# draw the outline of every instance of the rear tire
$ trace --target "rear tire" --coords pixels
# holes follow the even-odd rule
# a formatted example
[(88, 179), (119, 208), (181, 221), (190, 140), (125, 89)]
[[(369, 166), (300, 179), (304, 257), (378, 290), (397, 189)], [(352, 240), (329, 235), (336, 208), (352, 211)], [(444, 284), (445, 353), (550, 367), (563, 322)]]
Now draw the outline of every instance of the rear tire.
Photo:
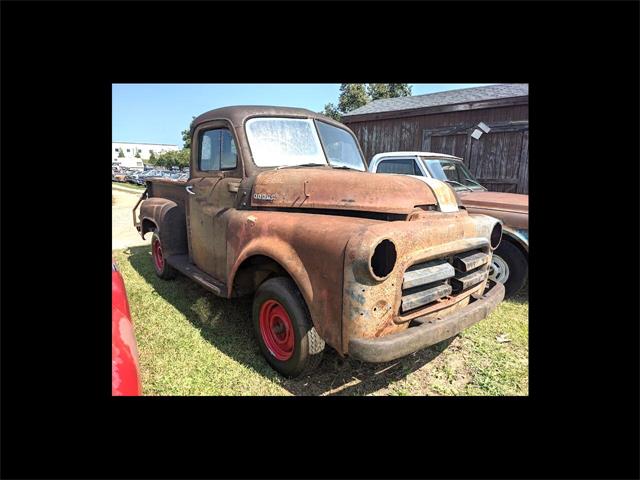
[[(528, 275), (528, 263), (527, 259), (520, 249), (512, 243), (508, 241), (503, 241), (493, 253), (494, 257), (498, 257), (492, 261), (492, 271), (491, 278), (504, 284), (505, 288), (505, 298), (513, 296), (523, 287)], [(497, 270), (502, 270), (502, 272), (497, 272)]]
[(175, 278), (177, 271), (167, 263), (163, 253), (163, 249), (161, 239), (157, 232), (154, 231), (151, 242), (152, 255), (152, 259), (156, 275), (160, 278), (167, 280)]
[(325, 347), (325, 343), (314, 328), (307, 306), (300, 292), (295, 284), (289, 277), (277, 277), (268, 280), (261, 284), (256, 292), (253, 304), (253, 319), (254, 331), (263, 354), (271, 366), (285, 377), (292, 378), (308, 374), (320, 364)]

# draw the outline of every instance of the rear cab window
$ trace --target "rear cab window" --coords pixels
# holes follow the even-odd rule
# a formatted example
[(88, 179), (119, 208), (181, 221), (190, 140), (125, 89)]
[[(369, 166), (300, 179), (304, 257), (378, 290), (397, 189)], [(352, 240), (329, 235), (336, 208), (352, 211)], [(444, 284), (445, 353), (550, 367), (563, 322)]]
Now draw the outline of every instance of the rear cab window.
[(390, 159), (386, 160), (383, 160), (379, 163), (376, 172), (381, 173), (401, 174), (422, 176), (422, 174), (414, 159)]

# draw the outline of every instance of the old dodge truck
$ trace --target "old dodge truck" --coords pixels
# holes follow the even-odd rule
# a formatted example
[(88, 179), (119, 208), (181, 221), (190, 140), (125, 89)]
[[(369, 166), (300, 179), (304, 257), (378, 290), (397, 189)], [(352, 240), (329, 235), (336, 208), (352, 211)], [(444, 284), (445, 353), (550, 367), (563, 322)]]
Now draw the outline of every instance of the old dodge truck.
[(351, 130), (332, 119), (304, 109), (260, 106), (238, 106), (216, 109), (200, 115), (191, 123), (192, 147), (189, 181), (146, 180), (146, 189), (133, 211), (134, 223), (142, 237), (152, 232), (151, 250), (155, 272), (165, 280), (182, 273), (215, 294), (227, 298), (253, 294), (253, 326), (262, 353), (277, 371), (290, 378), (309, 372), (318, 364), (327, 343), (340, 354), (369, 362), (390, 361), (449, 338), (488, 315), (504, 297), (504, 286), (487, 279), (492, 252), (500, 243), (503, 228), (496, 219), (483, 215), (472, 215), (457, 206), (453, 191), (435, 178), (426, 183), (411, 177), (368, 173), (361, 150)]

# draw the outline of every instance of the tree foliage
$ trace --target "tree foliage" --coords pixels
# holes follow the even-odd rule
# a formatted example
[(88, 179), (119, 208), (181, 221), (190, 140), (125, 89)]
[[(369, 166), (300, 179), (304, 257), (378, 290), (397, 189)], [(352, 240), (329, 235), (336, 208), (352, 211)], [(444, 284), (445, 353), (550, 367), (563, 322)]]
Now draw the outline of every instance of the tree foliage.
[(125, 157), (124, 152), (122, 148), (119, 149), (118, 158), (123, 158)]
[(180, 167), (180, 168), (189, 166), (190, 160), (190, 149), (184, 149), (176, 151), (168, 151), (160, 154), (156, 157), (153, 153), (152, 156), (156, 162), (151, 162), (151, 158), (149, 163), (154, 163), (155, 165), (170, 168), (174, 166)]
[(338, 109), (342, 114), (347, 113), (367, 104), (370, 100), (370, 99), (366, 91), (365, 84), (341, 84), (340, 89), (340, 93), (338, 103)]
[[(182, 136), (183, 144), (183, 148), (186, 149), (190, 149), (191, 147), (191, 137), (190, 124), (186, 129), (181, 132)], [(195, 116), (192, 116), (192, 122), (195, 118)]]
[(339, 121), (343, 115), (360, 107), (365, 105), (371, 101), (383, 98), (390, 98), (407, 96), (411, 96), (411, 85), (404, 83), (395, 84), (391, 83), (373, 83), (371, 84), (341, 84), (340, 89), (340, 93), (337, 107), (332, 103), (327, 103), (321, 113)]
[(406, 97), (411, 95), (411, 85), (404, 83), (400, 84), (396, 83), (373, 83), (367, 85), (367, 92), (372, 101), (384, 98)]
[(324, 109), (321, 113), (335, 120), (340, 121), (341, 117), (339, 110), (334, 104), (330, 102), (325, 105)]

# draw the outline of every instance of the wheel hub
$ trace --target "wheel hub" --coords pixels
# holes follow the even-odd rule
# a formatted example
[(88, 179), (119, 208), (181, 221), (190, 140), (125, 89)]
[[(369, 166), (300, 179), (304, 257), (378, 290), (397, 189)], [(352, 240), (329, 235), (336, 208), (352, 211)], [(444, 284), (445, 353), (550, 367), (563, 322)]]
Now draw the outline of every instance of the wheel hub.
[(294, 336), (293, 325), (288, 314), (282, 305), (275, 300), (267, 300), (262, 305), (260, 309), (259, 320), (260, 331), (264, 342), (268, 349), (275, 358), (281, 361), (286, 361), (293, 355), (294, 345)]
[(161, 246), (160, 241), (156, 239), (153, 243), (152, 252), (155, 264), (158, 270), (162, 271), (164, 267), (164, 260)]
[(489, 278), (497, 282), (504, 283), (508, 280), (510, 272), (509, 267), (505, 260), (499, 256), (494, 253), (492, 257), (492, 262), (490, 268)]

